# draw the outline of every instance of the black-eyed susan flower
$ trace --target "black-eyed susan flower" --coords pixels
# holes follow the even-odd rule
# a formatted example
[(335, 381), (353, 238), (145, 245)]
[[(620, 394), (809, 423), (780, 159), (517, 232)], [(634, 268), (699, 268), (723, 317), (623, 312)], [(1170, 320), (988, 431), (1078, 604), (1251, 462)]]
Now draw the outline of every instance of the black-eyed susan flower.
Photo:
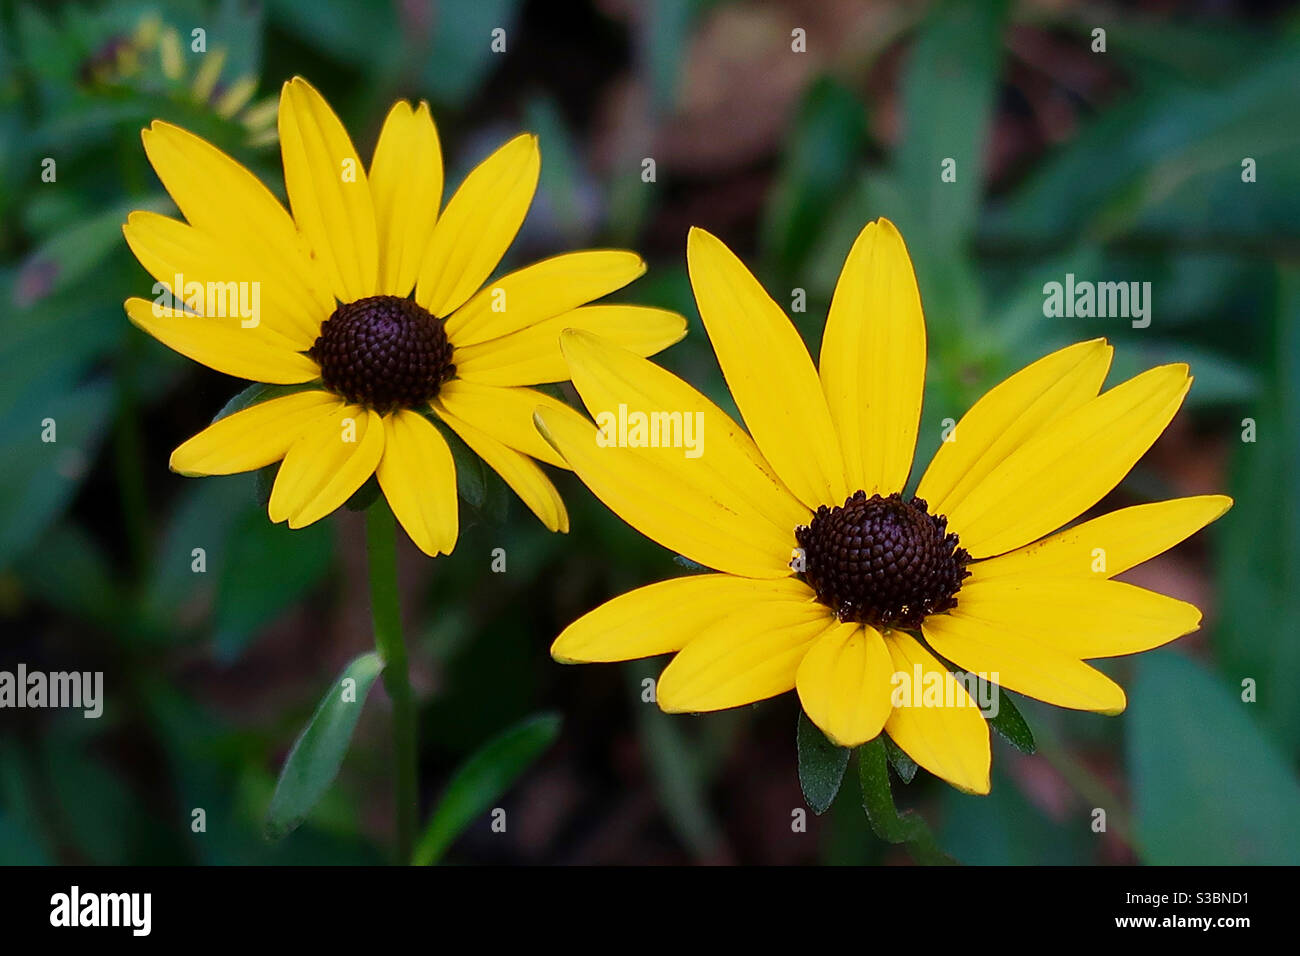
[(83, 80), (98, 85), (130, 88), (198, 105), (210, 110), (222, 119), (238, 123), (245, 129), (247, 146), (260, 146), (274, 143), (276, 136), (276, 98), (272, 96), (253, 103), (258, 87), (258, 77), (251, 72), (227, 77), (227, 50), (219, 44), (208, 50), (186, 52), (179, 33), (174, 26), (165, 25), (156, 14), (147, 14), (127, 33), (115, 33), (95, 51), (82, 67)]
[(605, 505), (647, 536), (715, 572), (662, 581), (614, 598), (566, 628), (551, 650), (560, 662), (616, 661), (675, 653), (658, 682), (657, 701), (666, 712), (713, 712), (796, 690), (806, 714), (834, 743), (852, 748), (885, 733), (919, 764), (965, 791), (989, 791), (989, 726), (950, 664), (1003, 687), (1063, 707), (1113, 714), (1125, 708), (1124, 690), (1086, 661), (1148, 650), (1196, 629), (1201, 613), (1192, 605), (1115, 579), (1116, 575), (1166, 550), (1221, 515), (1232, 503), (1221, 495), (1191, 497), (1125, 508), (1058, 532), (1109, 493), (1168, 425), (1192, 382), (1184, 365), (1159, 366), (1102, 392), (1113, 350), (1102, 340), (1084, 341), (1041, 358), (992, 389), (965, 414), (922, 475), (914, 495), (905, 496), (918, 432), (926, 363), (926, 336), (917, 284), (903, 240), (890, 222), (881, 219), (862, 230), (839, 275), (816, 368), (788, 317), (732, 253), (707, 231), (690, 231), (688, 269), (700, 313), (747, 432), (686, 382), (589, 331), (566, 331), (561, 342), (573, 382), (593, 417), (626, 405), (671, 426), (673, 413), (696, 416), (700, 454), (689, 458), (672, 440), (616, 442), (586, 423), (538, 408), (537, 426)]
[(175, 126), (157, 121), (142, 134), (149, 160), (186, 221), (147, 212), (133, 212), (123, 230), (139, 262), (156, 278), (155, 299), (133, 298), (125, 304), (130, 321), (169, 347), (220, 372), (260, 383), (304, 386), (222, 418), (174, 450), (171, 469), (190, 476), (242, 472), (282, 461), (269, 501), (270, 519), (300, 528), (333, 512), (374, 475), (397, 518), (415, 543), (429, 555), (452, 551), (458, 532), (455, 468), (446, 440), (427, 416), (435, 415), (496, 471), (550, 530), (567, 530), (568, 516), (555, 488), (534, 460), (565, 466), (533, 428), (531, 414), (539, 404), (562, 417), (568, 407), (529, 386), (567, 379), (558, 333), (568, 327), (593, 329), (641, 355), (651, 355), (684, 335), (683, 317), (663, 310), (620, 305), (587, 305), (642, 275), (644, 263), (634, 252), (598, 249), (556, 256), (488, 282), (522, 223), (537, 186), (540, 158), (535, 136), (518, 135), (477, 166), (443, 208), (443, 166), (438, 136), (427, 104), (395, 103), (385, 121), (368, 168), (363, 166), (344, 127), (321, 96), (299, 77), (282, 89), (277, 123), (290, 213), (251, 172), (205, 141)]

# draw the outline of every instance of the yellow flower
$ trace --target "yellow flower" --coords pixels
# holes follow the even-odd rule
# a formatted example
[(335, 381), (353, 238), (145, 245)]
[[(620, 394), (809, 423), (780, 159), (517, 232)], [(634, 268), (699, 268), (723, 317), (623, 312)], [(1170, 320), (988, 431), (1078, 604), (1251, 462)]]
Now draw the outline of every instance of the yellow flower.
[(131, 298), (125, 305), (131, 321), (169, 347), (220, 372), (257, 382), (309, 387), (256, 404), (219, 420), (174, 450), (171, 469), (186, 475), (229, 474), (281, 462), (269, 503), (270, 520), (302, 528), (339, 508), (373, 473), (401, 525), (428, 555), (451, 552), (458, 534), (455, 472), (448, 443), (424, 414), (432, 411), (502, 478), (550, 530), (568, 531), (568, 517), (557, 491), (533, 459), (564, 467), (564, 463), (536, 432), (530, 416), (539, 404), (558, 417), (579, 413), (529, 386), (568, 378), (557, 337), (564, 328), (596, 329), (640, 355), (652, 354), (681, 338), (686, 322), (674, 312), (633, 306), (586, 306), (643, 274), (644, 262), (631, 251), (595, 250), (561, 255), (511, 273), (483, 288), (522, 224), (537, 185), (540, 161), (536, 137), (521, 134), (475, 168), (442, 210), (443, 168), (438, 137), (427, 104), (396, 103), (388, 115), (367, 172), (339, 119), (310, 85), (298, 77), (282, 87), (278, 132), (292, 217), (254, 175), (201, 138), (159, 121), (142, 133), (147, 157), (188, 223), (149, 212), (132, 212), (123, 230), (134, 254), (157, 280), (158, 299)]
[[(617, 597), (573, 623), (555, 641), (551, 654), (561, 662), (615, 661), (674, 653), (657, 686), (658, 703), (667, 712), (699, 712), (735, 707), (795, 689), (808, 716), (833, 742), (849, 748), (885, 732), (920, 765), (967, 792), (989, 790), (990, 730), (965, 687), (939, 658), (1008, 689), (1063, 707), (1114, 714), (1126, 706), (1123, 689), (1084, 661), (1148, 650), (1198, 628), (1200, 612), (1188, 604), (1112, 578), (1164, 551), (1224, 513), (1232, 501), (1214, 494), (1125, 508), (1043, 538), (1077, 517), (1112, 490), (1170, 422), (1191, 383), (1185, 365), (1157, 367), (1099, 394), (1113, 350), (1102, 340), (1083, 342), (1048, 355), (1000, 383), (973, 406), (942, 445), (909, 500), (902, 496), (911, 469), (925, 377), (927, 337), (911, 259), (895, 226), (883, 219), (862, 230), (841, 272), (825, 329), (818, 371), (789, 319), (733, 254), (709, 232), (691, 230), (687, 262), (698, 308), (747, 431), (683, 381), (613, 343), (579, 330), (565, 332), (561, 343), (577, 391), (604, 429), (538, 409), (536, 424), (594, 493), (619, 516), (657, 542), (717, 572), (663, 581)], [(696, 423), (696, 458), (677, 447), (617, 447), (612, 415), (635, 413), (676, 412)]]

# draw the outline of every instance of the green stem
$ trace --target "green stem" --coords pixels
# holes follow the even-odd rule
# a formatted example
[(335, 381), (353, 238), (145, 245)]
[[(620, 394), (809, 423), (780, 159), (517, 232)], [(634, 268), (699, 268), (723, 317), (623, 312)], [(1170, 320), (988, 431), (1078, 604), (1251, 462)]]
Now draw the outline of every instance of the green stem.
[(383, 675), (384, 683), (393, 704), (393, 729), (395, 774), (396, 860), (401, 865), (408, 865), (412, 859), (417, 809), (417, 766), (416, 721), (405, 646), (402, 634), (401, 615), (396, 572), (395, 521), (384, 497), (380, 496), (366, 511), (367, 546), (373, 626), (376, 647), (385, 664)]

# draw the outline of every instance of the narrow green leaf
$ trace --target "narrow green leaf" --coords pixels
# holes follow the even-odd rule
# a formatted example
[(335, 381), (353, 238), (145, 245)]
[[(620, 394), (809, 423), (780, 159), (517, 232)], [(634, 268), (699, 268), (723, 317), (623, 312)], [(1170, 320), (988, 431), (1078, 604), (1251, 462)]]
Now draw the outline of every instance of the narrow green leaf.
[(904, 127), (895, 163), (906, 204), (898, 224), (916, 258), (941, 260), (962, 247), (972, 233), (983, 193), (985, 147), (995, 102), (1008, 4), (1002, 0), (952, 0), (932, 6), (912, 45), (902, 75), (902, 112)]
[(15, 283), (14, 305), (24, 308), (60, 292), (72, 290), (122, 245), (121, 224), (132, 209), (147, 208), (158, 211), (166, 207), (165, 199), (150, 196), (147, 200), (123, 202), (59, 231), (33, 251), (21, 265)]
[(454, 461), (459, 499), (471, 510), (472, 514), (462, 513), (461, 520), (462, 528), (467, 527), (475, 516), (492, 525), (504, 522), (511, 496), (503, 480), (474, 453), (459, 436), (430, 411), (424, 416), (438, 429), (447, 442)]
[(89, 475), (113, 407), (113, 391), (108, 380), (98, 379), (57, 395), (30, 395), (0, 419), (0, 456), (6, 463), (0, 474), (0, 568), (5, 568), (22, 555), (63, 512), (85, 478)]
[(413, 862), (418, 865), (434, 864), (466, 828), (508, 790), (558, 735), (561, 721), (556, 714), (541, 714), (527, 719), (492, 739), (462, 765), (449, 783), (416, 848)]
[(702, 573), (711, 571), (711, 569), (692, 560), (680, 554), (676, 554), (672, 557), (674, 563), (692, 573)]
[(1010, 694), (998, 686), (996, 691), (997, 713), (987, 718), (988, 722), (993, 729), (1017, 749), (1026, 754), (1036, 753), (1036, 744), (1031, 730), (1016, 706)]
[(886, 735), (882, 735), (883, 741), (890, 764), (905, 784), (910, 784), (918, 769), (917, 763), (890, 738)]
[(352, 495), (345, 503), (345, 507), (350, 511), (359, 513), (367, 510), (378, 498), (381, 492), (377, 477), (372, 474)]
[(309, 723), (295, 743), (286, 760), (270, 804), (265, 825), (266, 836), (271, 839), (281, 839), (300, 825), (336, 777), (349, 745), (352, 734), (371, 686), (384, 665), (376, 652), (368, 652), (354, 659), (344, 670), (322, 700)]
[[(643, 660), (624, 665), (623, 673), (630, 697), (640, 746), (655, 793), (673, 832), (694, 859), (698, 861), (716, 859), (723, 837), (721, 825), (710, 805), (709, 792), (718, 761), (710, 758), (726, 746), (716, 747), (717, 741), (726, 739), (727, 716), (719, 715), (721, 719), (705, 722), (699, 733), (688, 733), (683, 721), (664, 713), (655, 703), (655, 697), (647, 692), (657, 681), (658, 670)], [(713, 737), (714, 749), (710, 749), (710, 734), (721, 735)]]
[(334, 537), (323, 521), (296, 530), (271, 523), (263, 511), (250, 509), (243, 512), (225, 543), (225, 552), (218, 563), (218, 598), (214, 612), (215, 644), (218, 658), (224, 661), (236, 660), (247, 645), (265, 625), (315, 587), (331, 570), (334, 553)]
[(281, 463), (277, 462), (258, 469), (255, 475), (254, 497), (260, 509), (267, 509), (279, 468)]
[(269, 400), (299, 392), (322, 389), (319, 380), (295, 385), (278, 385), (262, 383), (253, 383), (232, 396), (213, 418), (213, 423), (240, 411)]
[(762, 229), (762, 245), (775, 264), (790, 274), (804, 263), (821, 226), (849, 190), (869, 137), (866, 108), (853, 91), (829, 77), (814, 82), (802, 101), (782, 165), (765, 211)]
[[(1295, 865), (1300, 863), (1300, 784), (1292, 765), (1292, 756), (1261, 728), (1260, 704), (1247, 701), (1235, 674), (1229, 688), (1197, 662), (1170, 650), (1141, 655), (1131, 689), (1127, 733), (1129, 777), (1133, 793), (1133, 814), (1141, 861), (1154, 865)], [(1261, 672), (1258, 686), (1268, 693), (1270, 675)]]
[(851, 752), (848, 748), (840, 747), (831, 742), (801, 709), (798, 717), (797, 734), (798, 769), (801, 788), (805, 801), (818, 816), (829, 809), (840, 789)]
[(1300, 519), (1300, 500), (1293, 490), (1300, 467), (1300, 269), (1289, 266), (1279, 270), (1269, 338), (1264, 340), (1272, 360), (1261, 360), (1269, 372), (1267, 388), (1234, 431), (1230, 492), (1235, 502), (1231, 513), (1207, 531), (1217, 543), (1218, 575), (1222, 606), (1233, 610), (1220, 618), (1212, 638), (1222, 673), (1254, 678), (1259, 684), (1258, 702), (1252, 705), (1253, 716), (1292, 754), (1300, 752), (1300, 695), (1293, 692), (1281, 675), (1295, 674), (1300, 666), (1300, 644), (1293, 625), (1300, 617)]
[(888, 775), (888, 758), (882, 735), (858, 748), (859, 777), (864, 810), (872, 828), (878, 837), (893, 844), (903, 844), (917, 862), (928, 865), (949, 864), (955, 862), (941, 851), (927, 824), (919, 815), (912, 811), (899, 814), (894, 802)]

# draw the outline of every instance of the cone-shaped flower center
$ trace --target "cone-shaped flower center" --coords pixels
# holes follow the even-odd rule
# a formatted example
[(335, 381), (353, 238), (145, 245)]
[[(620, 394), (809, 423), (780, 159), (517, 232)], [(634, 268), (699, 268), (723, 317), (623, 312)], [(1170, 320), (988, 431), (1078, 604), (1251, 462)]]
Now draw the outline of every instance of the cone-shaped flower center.
[(349, 401), (384, 413), (397, 408), (415, 408), (428, 403), (453, 374), (452, 349), (442, 322), (410, 299), (382, 294), (340, 305), (322, 324), (320, 334), (308, 354), (320, 365), (324, 387)]
[(947, 517), (929, 514), (926, 501), (916, 498), (905, 502), (898, 493), (885, 497), (857, 491), (838, 507), (820, 506), (810, 524), (796, 528), (796, 538), (803, 551), (804, 577), (821, 602), (833, 610), (840, 619), (880, 626), (916, 628), (927, 615), (948, 610), (956, 605), (955, 596), (967, 574), (968, 552), (958, 546), (957, 534), (946, 533)]

